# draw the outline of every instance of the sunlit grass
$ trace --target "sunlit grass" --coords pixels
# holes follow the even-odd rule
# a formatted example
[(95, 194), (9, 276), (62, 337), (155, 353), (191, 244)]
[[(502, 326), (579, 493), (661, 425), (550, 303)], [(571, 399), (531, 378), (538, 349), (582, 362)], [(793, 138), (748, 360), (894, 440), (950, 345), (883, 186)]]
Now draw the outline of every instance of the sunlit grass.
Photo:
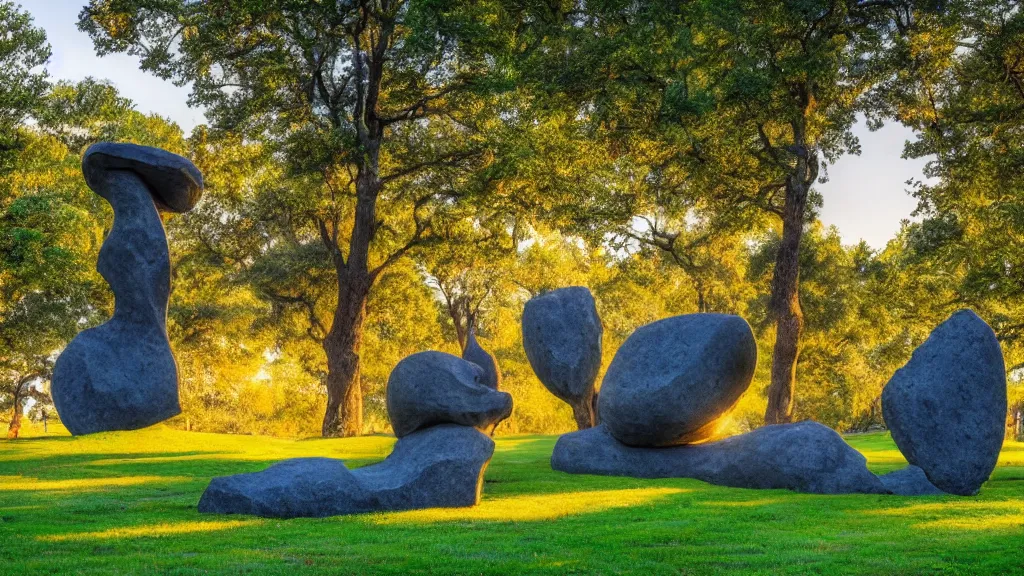
[[(181, 432), (158, 427), (135, 432), (100, 434), (79, 438), (53, 435), (0, 444), (0, 574), (246, 573), (251, 574), (517, 574), (522, 573), (677, 574), (824, 574), (1015, 573), (1024, 567), (1018, 551), (1024, 539), (1024, 444), (1007, 443), (991, 481), (973, 498), (946, 496), (915, 498), (869, 495), (827, 496), (722, 488), (691, 480), (651, 480), (569, 475), (550, 470), (549, 460), (555, 436), (498, 437), (495, 455), (487, 470), (483, 501), (473, 508), (382, 513), (322, 519), (279, 520), (198, 514), (196, 505), (211, 476), (259, 470), (284, 458), (328, 455), (361, 467), (387, 456), (395, 439), (382, 436), (340, 440), (294, 440)], [(850, 443), (865, 454), (873, 471), (883, 473), (906, 465), (886, 433), (850, 436)]]
[(0, 492), (15, 491), (27, 491), (31, 492), (50, 491), (68, 491), (81, 492), (110, 489), (120, 487), (135, 486), (150, 483), (171, 483), (191, 480), (187, 477), (137, 476), (98, 478), (85, 478), (50, 481), (32, 477), (14, 476), (0, 476)]
[(119, 538), (157, 537), (172, 535), (178, 535), (202, 533), (252, 526), (258, 526), (264, 522), (258, 520), (228, 520), (224, 521), (210, 521), (188, 522), (173, 524), (162, 524), (108, 529), (102, 531), (51, 535), (37, 537), (39, 541), (56, 542), (79, 540), (101, 540)]
[(933, 518), (913, 524), (914, 528), (933, 529), (976, 530), (980, 531), (1002, 529), (1024, 529), (1024, 500), (1015, 499), (997, 502), (975, 501), (967, 501), (948, 496), (939, 496), (944, 502), (918, 504), (875, 511), (876, 515), (906, 517), (918, 520)]
[(382, 515), (376, 521), (383, 524), (404, 522), (409, 523), (423, 523), (458, 520), (478, 520), (512, 522), (550, 520), (573, 514), (592, 513), (619, 508), (653, 504), (664, 496), (689, 492), (683, 489), (653, 487), (619, 490), (604, 490), (584, 492), (570, 492), (541, 495), (529, 495), (486, 499), (480, 505), (470, 508), (416, 510)]

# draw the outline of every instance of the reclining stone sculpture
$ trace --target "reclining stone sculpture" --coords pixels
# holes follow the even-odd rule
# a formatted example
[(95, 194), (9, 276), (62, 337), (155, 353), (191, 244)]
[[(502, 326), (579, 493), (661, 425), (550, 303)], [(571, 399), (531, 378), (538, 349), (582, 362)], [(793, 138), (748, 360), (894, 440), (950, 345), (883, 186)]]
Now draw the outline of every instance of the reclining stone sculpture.
[(723, 314), (691, 314), (664, 319), (637, 329), (618, 350), (605, 375), (599, 398), (600, 425), (592, 429), (566, 434), (558, 440), (551, 459), (552, 469), (565, 472), (650, 478), (677, 477), (693, 478), (724, 486), (751, 488), (777, 488), (814, 493), (887, 492), (879, 479), (866, 468), (866, 459), (830, 428), (811, 422), (763, 427), (750, 433), (716, 441), (720, 423), (751, 383), (757, 359), (756, 343), (749, 325), (741, 317)]
[(285, 518), (300, 517), (320, 517), (376, 511), (397, 511), (423, 508), (472, 506), (479, 502), (483, 484), (483, 475), (494, 449), (494, 441), (480, 430), (489, 431), (512, 413), (512, 399), (509, 394), (491, 389), (485, 383), (486, 376), (479, 366), (446, 353), (430, 351), (414, 354), (400, 361), (389, 377), (387, 395), (389, 416), (398, 439), (391, 454), (382, 462), (349, 471), (341, 460), (326, 458), (301, 458), (284, 461), (259, 472), (214, 478), (200, 499), (198, 510), (205, 513), (240, 514)]
[(666, 319), (640, 328), (621, 346), (606, 374), (601, 390), (599, 410), (602, 423), (594, 429), (563, 435), (556, 444), (551, 462), (553, 469), (566, 472), (651, 478), (674, 477), (694, 478), (720, 485), (749, 488), (781, 488), (810, 493), (888, 493), (908, 496), (975, 493), (992, 472), (1000, 452), (1006, 408), (1006, 376), (1000, 346), (991, 329), (973, 311), (959, 311), (938, 327), (888, 383), (882, 394), (883, 414), (895, 441), (911, 465), (878, 477), (866, 468), (866, 459), (831, 429), (810, 421), (761, 427), (748, 433), (713, 442), (714, 424), (749, 385), (756, 357), (752, 333), (741, 318), (712, 314), (697, 314)]

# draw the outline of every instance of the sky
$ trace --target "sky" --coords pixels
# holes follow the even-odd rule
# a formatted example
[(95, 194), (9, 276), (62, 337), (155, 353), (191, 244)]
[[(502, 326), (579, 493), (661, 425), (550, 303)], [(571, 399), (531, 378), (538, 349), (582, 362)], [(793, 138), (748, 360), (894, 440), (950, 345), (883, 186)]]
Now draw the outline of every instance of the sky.
[[(862, 155), (844, 157), (828, 168), (829, 182), (815, 186), (823, 194), (824, 202), (820, 217), (826, 226), (837, 226), (845, 244), (853, 244), (863, 240), (878, 250), (898, 231), (901, 221), (909, 218), (917, 203), (907, 192), (906, 180), (922, 178), (923, 160), (905, 160), (901, 158), (904, 142), (913, 136), (911, 131), (899, 125), (889, 125), (873, 133), (861, 122), (853, 130), (861, 141)], [(187, 133), (206, 120), (202, 111), (187, 106), (189, 90), (139, 70), (137, 58), (121, 55), (97, 56), (87, 35), (77, 30), (76, 22), (84, 0), (21, 0), (22, 4), (34, 17), (37, 24), (46, 30), (53, 52), (48, 68), (53, 79), (77, 81), (89, 76), (109, 80), (143, 112), (160, 114), (173, 120)]]

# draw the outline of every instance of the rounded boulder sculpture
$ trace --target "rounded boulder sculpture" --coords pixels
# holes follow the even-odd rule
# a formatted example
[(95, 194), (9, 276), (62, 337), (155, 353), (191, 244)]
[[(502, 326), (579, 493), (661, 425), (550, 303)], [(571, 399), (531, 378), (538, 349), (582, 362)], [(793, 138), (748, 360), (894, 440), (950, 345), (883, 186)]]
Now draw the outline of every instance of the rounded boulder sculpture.
[(895, 442), (910, 464), (920, 467), (933, 485), (944, 492), (960, 495), (974, 495), (989, 477), (997, 462), (1003, 441), (1007, 404), (1007, 387), (1004, 361), (999, 343), (992, 329), (971, 310), (961, 310), (939, 325), (913, 353), (909, 362), (895, 373), (885, 387), (881, 396), (883, 416)]
[(591, 293), (586, 287), (569, 287), (548, 292), (533, 298), (526, 303), (522, 318), (523, 345), (532, 368), (543, 385), (556, 396), (570, 405), (579, 430), (595, 425), (593, 407), (594, 383), (600, 369), (603, 328)]
[(386, 393), (387, 409), (395, 435), (400, 438), (430, 426), (447, 423), (473, 427), (488, 433), (502, 421), (511, 415), (513, 402), (510, 394), (494, 390), (484, 384), (485, 373), (479, 366), (447, 353), (435, 351), (425, 351), (408, 356), (399, 362), (389, 376)]
[(737, 316), (721, 314), (691, 314), (664, 319), (639, 328), (620, 347), (606, 373), (602, 385), (598, 408), (601, 422), (617, 440), (627, 445), (658, 447), (700, 442), (714, 438), (720, 418), (730, 410), (750, 384), (756, 367), (757, 349), (753, 333), (745, 320)]
[(189, 160), (161, 149), (125, 144), (101, 143), (89, 147), (83, 159), (83, 172), (89, 188), (108, 201), (114, 210), (114, 224), (100, 251), (97, 268), (115, 294), (115, 310), (112, 318), (104, 324), (81, 332), (70, 342), (55, 364), (51, 388), (54, 403), (63, 423), (74, 435), (113, 430), (132, 430), (155, 424), (180, 413), (177, 369), (165, 329), (170, 283), (170, 263), (167, 242), (159, 211), (185, 212), (193, 208), (202, 195), (203, 181), (200, 172)]

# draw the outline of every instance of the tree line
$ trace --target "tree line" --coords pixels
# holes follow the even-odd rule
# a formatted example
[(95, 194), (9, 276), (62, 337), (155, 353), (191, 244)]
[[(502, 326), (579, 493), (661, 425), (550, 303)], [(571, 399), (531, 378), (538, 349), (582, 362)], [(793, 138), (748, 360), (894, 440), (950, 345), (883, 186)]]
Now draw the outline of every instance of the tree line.
[[(605, 360), (635, 327), (667, 315), (710, 311), (740, 314), (752, 323), (762, 348), (755, 383), (731, 418), (738, 429), (811, 417), (844, 431), (880, 426), (880, 388), (935, 325), (957, 308), (972, 307), (993, 326), (1004, 347), (1013, 407), (1007, 421), (1020, 434), (1024, 273), (1024, 190), (1021, 142), (1024, 117), (1024, 15), (1008, 0), (689, 0), (685, 1), (325, 0), (314, 2), (92, 0), (78, 18), (99, 54), (133, 54), (143, 70), (192, 88), (190, 104), (203, 107), (208, 122), (187, 134), (166, 118), (140, 113), (106, 81), (53, 82), (45, 72), (50, 47), (29, 16), (10, 1), (0, 2), (0, 292), (0, 399), (15, 431), (26, 405), (47, 410), (46, 383), (55, 353), (79, 330), (108, 317), (113, 299), (93, 265), (111, 218), (109, 207), (86, 188), (78, 171), (82, 153), (92, 141), (115, 140), (158, 146), (193, 158), (207, 179), (205, 199), (193, 213), (166, 219), (172, 256), (171, 338), (181, 369), (183, 414), (174, 424), (195, 430), (335, 436), (387, 430), (382, 394), (388, 372), (402, 356), (425, 348), (459, 352), (471, 330), (497, 356), (517, 406), (505, 432), (558, 432), (572, 423), (568, 410), (547, 393), (531, 374), (518, 333), (524, 300), (548, 289), (575, 284), (592, 288), (605, 324)], [(861, 151), (852, 129), (860, 118), (873, 128), (895, 121), (915, 130), (903, 156), (928, 159), (925, 181), (907, 183), (919, 203), (915, 215), (883, 249), (845, 245), (816, 219), (822, 200), (814, 188), (837, 158)]]

